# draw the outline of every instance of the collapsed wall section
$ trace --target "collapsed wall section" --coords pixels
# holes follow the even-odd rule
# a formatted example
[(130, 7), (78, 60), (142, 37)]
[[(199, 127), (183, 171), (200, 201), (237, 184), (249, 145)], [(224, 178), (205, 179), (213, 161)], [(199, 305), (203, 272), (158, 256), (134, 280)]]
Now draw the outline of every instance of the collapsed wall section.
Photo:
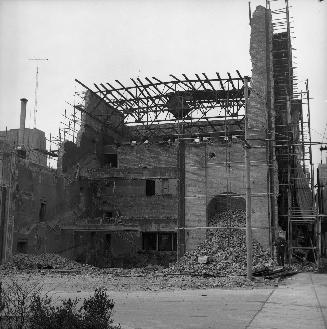
[(66, 174), (73, 174), (76, 170), (76, 166), (86, 168), (101, 168), (105, 162), (106, 147), (124, 142), (129, 134), (128, 129), (124, 124), (124, 115), (117, 110), (111, 107), (100, 97), (94, 93), (88, 91), (85, 96), (85, 108), (77, 107), (82, 114), (82, 123), (76, 139), (76, 143), (69, 141), (64, 141), (59, 150), (58, 165), (59, 172)]

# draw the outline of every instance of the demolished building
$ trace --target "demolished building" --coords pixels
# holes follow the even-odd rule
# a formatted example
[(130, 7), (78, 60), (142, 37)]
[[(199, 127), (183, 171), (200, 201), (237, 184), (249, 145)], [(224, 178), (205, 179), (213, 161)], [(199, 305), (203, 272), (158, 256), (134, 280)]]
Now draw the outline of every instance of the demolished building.
[[(271, 9), (258, 6), (251, 19), (251, 33), (250, 52), (252, 64), (252, 78), (242, 76), (238, 71), (236, 77), (222, 78), (218, 72), (214, 78), (204, 73), (191, 78), (183, 74), (180, 78), (171, 74), (171, 81), (162, 81), (157, 78), (132, 79), (132, 85), (126, 87), (116, 79), (116, 83), (95, 84), (93, 89), (76, 80), (85, 90), (85, 103), (74, 106), (81, 114), (81, 125), (75, 141), (62, 141), (58, 153), (58, 169), (53, 171), (42, 164), (32, 164), (31, 160), (17, 156), (17, 149), (12, 148), (8, 156), (15, 164), (8, 162), (3, 154), (2, 167), (12, 170), (11, 182), (6, 182), (7, 173), (2, 176), (2, 205), (1, 224), (6, 226), (2, 232), (2, 260), (8, 259), (11, 252), (55, 252), (77, 260), (102, 266), (120, 266), (151, 263), (167, 264), (197, 246), (205, 237), (209, 219), (217, 212), (229, 209), (245, 209), (245, 192), (244, 147), (248, 147), (251, 165), (252, 229), (254, 238), (271, 251), (279, 230), (291, 232), (293, 216), (313, 215), (312, 182), (305, 169), (307, 149), (304, 142), (302, 101), (293, 90), (292, 52), (288, 18), (285, 16), (285, 31), (274, 28)], [(245, 141), (245, 111), (248, 123), (248, 137)], [(14, 200), (10, 207), (7, 200)], [(289, 250), (293, 248), (289, 238)]]

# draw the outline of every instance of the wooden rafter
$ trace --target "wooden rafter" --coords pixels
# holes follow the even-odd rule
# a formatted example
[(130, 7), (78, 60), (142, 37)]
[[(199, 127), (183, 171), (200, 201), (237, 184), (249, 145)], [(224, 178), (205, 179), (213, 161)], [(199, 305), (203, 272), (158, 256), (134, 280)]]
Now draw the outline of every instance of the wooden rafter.
[(116, 87), (108, 81), (104, 84), (94, 84), (96, 90), (93, 91), (85, 85), (77, 80), (86, 89), (100, 96), (102, 101), (106, 102), (112, 109), (123, 113), (123, 121), (119, 126), (126, 125), (135, 130), (135, 125), (142, 125), (143, 129), (138, 129), (139, 134), (144, 134), (148, 137), (154, 137), (162, 129), (160, 134), (165, 135), (177, 129), (163, 127), (164, 123), (175, 124), (181, 123), (188, 133), (197, 130), (204, 134), (203, 126), (200, 130), (199, 122), (204, 122), (212, 132), (219, 120), (230, 119), (242, 120), (244, 113), (243, 77), (237, 69), (237, 77), (233, 78), (229, 72), (228, 77), (223, 79), (217, 72), (215, 78), (209, 78), (205, 73), (195, 74), (195, 78), (190, 78), (183, 73), (181, 77), (171, 74), (172, 81), (163, 81), (155, 77), (150, 78), (145, 77), (143, 81), (139, 78), (131, 79), (132, 85), (126, 86), (118, 80)]

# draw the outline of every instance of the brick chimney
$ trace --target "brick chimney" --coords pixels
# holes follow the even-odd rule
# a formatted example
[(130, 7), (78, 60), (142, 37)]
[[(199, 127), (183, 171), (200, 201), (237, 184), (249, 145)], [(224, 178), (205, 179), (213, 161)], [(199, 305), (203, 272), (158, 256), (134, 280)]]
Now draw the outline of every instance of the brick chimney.
[(26, 105), (28, 101), (26, 98), (22, 98), (21, 100), (20, 98), (21, 104), (20, 122), (20, 125), (18, 139), (18, 145), (23, 147), (24, 143), (25, 123), (26, 115)]

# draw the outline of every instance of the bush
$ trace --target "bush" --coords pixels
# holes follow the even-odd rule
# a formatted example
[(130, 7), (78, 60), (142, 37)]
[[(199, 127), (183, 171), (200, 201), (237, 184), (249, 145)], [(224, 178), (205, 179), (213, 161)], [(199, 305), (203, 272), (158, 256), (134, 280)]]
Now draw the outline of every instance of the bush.
[(31, 283), (28, 278), (24, 285), (14, 281), (9, 280), (5, 287), (0, 282), (0, 328), (13, 329), (28, 329), (28, 322), (29, 318), (30, 308), (31, 301), (34, 295), (39, 293), (41, 286), (39, 283)]
[(105, 289), (96, 289), (93, 297), (84, 300), (83, 305), (81, 309), (83, 316), (83, 320), (85, 328), (90, 329), (105, 329), (110, 328), (109, 324), (112, 324), (112, 318), (111, 320), (112, 312), (114, 305), (113, 300), (109, 299), (109, 298)]
[(50, 329), (59, 329), (63, 328), (72, 329), (87, 328), (83, 326), (81, 314), (78, 311), (76, 307), (78, 301), (69, 299), (62, 302), (62, 305), (55, 307), (51, 305), (51, 299), (48, 297), (41, 298), (39, 295), (35, 295), (32, 300), (30, 308), (29, 328), (37, 329), (41, 329), (45, 328)]
[(121, 326), (114, 325), (111, 318), (114, 305), (113, 301), (108, 296), (106, 289), (100, 288), (95, 290), (94, 295), (84, 300), (81, 307), (78, 307), (79, 299), (69, 299), (61, 302), (60, 306), (54, 306), (51, 298), (47, 295), (42, 297), (38, 291), (34, 291), (32, 295), (30, 289), (23, 289), (21, 285), (15, 283), (9, 286), (10, 290), (2, 288), (0, 282), (0, 307), (1, 317), (0, 328), (13, 329), (109, 329), (117, 329)]

